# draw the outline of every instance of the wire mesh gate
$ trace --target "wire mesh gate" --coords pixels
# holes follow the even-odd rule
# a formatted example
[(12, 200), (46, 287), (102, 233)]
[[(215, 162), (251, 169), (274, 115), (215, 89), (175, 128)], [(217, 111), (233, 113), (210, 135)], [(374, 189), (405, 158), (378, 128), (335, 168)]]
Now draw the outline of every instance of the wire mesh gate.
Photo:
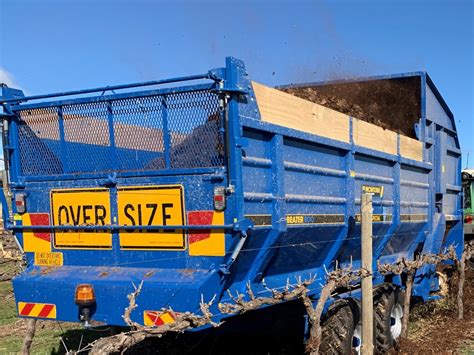
[(218, 95), (207, 89), (139, 97), (124, 97), (90, 101), (38, 108), (17, 108), (18, 121), (21, 176), (44, 176), (71, 173), (90, 173), (108, 171), (140, 171), (185, 168), (217, 167), (224, 165), (224, 155), (223, 120), (220, 113)]

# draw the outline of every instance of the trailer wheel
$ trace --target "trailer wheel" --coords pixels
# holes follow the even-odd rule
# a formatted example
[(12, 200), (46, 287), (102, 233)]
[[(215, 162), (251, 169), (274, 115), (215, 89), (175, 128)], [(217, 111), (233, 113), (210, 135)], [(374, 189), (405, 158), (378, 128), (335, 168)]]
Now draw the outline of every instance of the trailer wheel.
[(358, 346), (360, 349), (360, 344), (353, 344), (353, 338), (356, 326), (353, 312), (351, 307), (347, 302), (342, 302), (329, 309), (321, 326), (322, 334), (320, 350), (320, 354), (352, 354), (353, 352)]
[(395, 344), (401, 333), (403, 312), (403, 308), (398, 299), (399, 299), (397, 290), (390, 286), (388, 287), (383, 287), (376, 292), (374, 296), (374, 319), (375, 347), (378, 352), (385, 352), (391, 349)]

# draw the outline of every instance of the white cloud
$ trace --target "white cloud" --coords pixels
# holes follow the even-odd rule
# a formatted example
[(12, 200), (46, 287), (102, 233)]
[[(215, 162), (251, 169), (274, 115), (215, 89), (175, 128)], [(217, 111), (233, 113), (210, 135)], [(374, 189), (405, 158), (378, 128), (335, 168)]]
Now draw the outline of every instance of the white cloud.
[(7, 71), (6, 69), (2, 68), (0, 68), (0, 83), (4, 83), (5, 84), (9, 87), (14, 88), (19, 88), (19, 85), (16, 83), (14, 78), (12, 74)]

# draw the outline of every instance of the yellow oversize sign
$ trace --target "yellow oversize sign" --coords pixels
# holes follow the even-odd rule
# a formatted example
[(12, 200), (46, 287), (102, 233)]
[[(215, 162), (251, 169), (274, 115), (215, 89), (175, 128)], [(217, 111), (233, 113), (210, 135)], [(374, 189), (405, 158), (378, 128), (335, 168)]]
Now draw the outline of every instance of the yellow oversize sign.
[(180, 185), (174, 185), (166, 186), (161, 186), (123, 187), (118, 188), (118, 224), (132, 227), (129, 229), (120, 231), (120, 246), (124, 249), (153, 249), (184, 250), (186, 246), (185, 229), (161, 230), (148, 231), (138, 228), (133, 228), (133, 226), (179, 226), (185, 225), (185, 217), (183, 195), (183, 187)]
[[(108, 189), (102, 188), (95, 189), (73, 189), (51, 190), (51, 208), (53, 225), (62, 226), (109, 225), (111, 213), (110, 204), (110, 198)], [(88, 231), (84, 230), (78, 231), (63, 231), (57, 230), (54, 234), (54, 244), (56, 248), (93, 249), (106, 249), (112, 247), (112, 237), (110, 232), (98, 231)]]

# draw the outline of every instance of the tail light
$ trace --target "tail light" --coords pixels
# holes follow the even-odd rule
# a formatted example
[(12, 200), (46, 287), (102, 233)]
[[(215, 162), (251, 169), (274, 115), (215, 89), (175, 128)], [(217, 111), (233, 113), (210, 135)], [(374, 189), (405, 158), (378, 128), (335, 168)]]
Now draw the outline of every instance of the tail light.
[(225, 210), (226, 206), (226, 204), (225, 187), (221, 186), (219, 186), (214, 188), (214, 195), (213, 199), (214, 203), (214, 209), (217, 211), (221, 211)]
[(14, 199), (17, 213), (22, 214), (26, 212), (26, 194), (24, 193), (16, 193)]
[(473, 216), (471, 215), (466, 215), (465, 218), (464, 222), (467, 224), (472, 224), (473, 222)]

